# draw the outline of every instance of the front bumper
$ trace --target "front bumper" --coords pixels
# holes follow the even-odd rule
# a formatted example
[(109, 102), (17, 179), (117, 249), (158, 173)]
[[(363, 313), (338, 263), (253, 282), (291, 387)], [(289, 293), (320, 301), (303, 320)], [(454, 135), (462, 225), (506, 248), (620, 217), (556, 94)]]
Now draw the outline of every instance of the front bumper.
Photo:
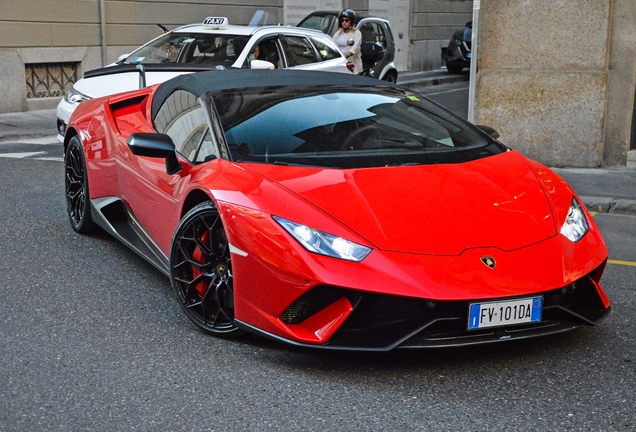
[(589, 275), (566, 286), (545, 292), (535, 293), (544, 297), (543, 315), (540, 322), (476, 330), (467, 330), (470, 301), (436, 301), (356, 291), (326, 286), (315, 287), (297, 300), (280, 316), (289, 326), (301, 326), (319, 310), (344, 298), (352, 305), (352, 312), (326, 343), (320, 345), (297, 342), (264, 331), (237, 320), (236, 324), (242, 329), (297, 346), (334, 350), (387, 351), (399, 348), (435, 348), (471, 345), (537, 337), (569, 331), (581, 326), (595, 326), (607, 316), (611, 308), (604, 305), (602, 287)]
[[(352, 262), (309, 253), (266, 214), (240, 206), (217, 201), (224, 217), (224, 223), (233, 246), (232, 265), (234, 276), (235, 324), (243, 329), (295, 345), (334, 349), (370, 350), (385, 351), (400, 347), (458, 346), (530, 337), (562, 332), (583, 325), (595, 325), (608, 313), (610, 303), (600, 284), (608, 253), (600, 233), (594, 225), (581, 241), (575, 244), (558, 234), (532, 245), (508, 251), (493, 247), (470, 248), (457, 255), (435, 255), (406, 253), (376, 249), (361, 262)], [(468, 330), (469, 304), (473, 302), (487, 302), (525, 298), (537, 295), (544, 296), (543, 320), (534, 324), (512, 325), (485, 330)], [(496, 267), (485, 266), (484, 256), (496, 260)]]
[(58, 135), (57, 137), (58, 141), (63, 142), (66, 128), (69, 122), (71, 116), (74, 111), (79, 104), (77, 103), (73, 104), (68, 102), (63, 98), (59, 103), (56, 110), (57, 118), (57, 127)]

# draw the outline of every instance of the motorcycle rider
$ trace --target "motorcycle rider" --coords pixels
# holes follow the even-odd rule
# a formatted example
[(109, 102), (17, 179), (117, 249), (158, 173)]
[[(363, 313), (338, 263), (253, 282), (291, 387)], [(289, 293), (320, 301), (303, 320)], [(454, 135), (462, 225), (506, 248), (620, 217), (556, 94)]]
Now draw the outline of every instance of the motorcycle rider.
[(360, 49), (362, 41), (362, 36), (360, 31), (355, 28), (356, 13), (352, 9), (346, 8), (339, 13), (338, 18), (339, 28), (333, 36), (333, 39), (342, 53), (346, 57), (348, 61), (354, 64), (353, 74), (359, 74), (363, 69)]

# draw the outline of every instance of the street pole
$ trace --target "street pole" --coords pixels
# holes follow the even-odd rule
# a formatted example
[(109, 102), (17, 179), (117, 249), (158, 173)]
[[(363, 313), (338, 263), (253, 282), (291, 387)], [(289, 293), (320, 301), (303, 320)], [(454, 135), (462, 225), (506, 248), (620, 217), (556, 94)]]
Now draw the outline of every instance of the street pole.
[(105, 11), (105, 0), (99, 0), (100, 16), (100, 29), (101, 37), (102, 59), (102, 66), (105, 66), (107, 61), (107, 54), (106, 49), (107, 51), (106, 32), (106, 25), (105, 20), (106, 22)]
[(470, 65), (469, 88), (468, 111), (468, 121), (475, 123), (475, 102), (476, 80), (476, 76), (478, 67), (479, 31), (480, 7), (480, 0), (474, 0), (473, 5), (472, 38), (471, 36), (471, 58)]

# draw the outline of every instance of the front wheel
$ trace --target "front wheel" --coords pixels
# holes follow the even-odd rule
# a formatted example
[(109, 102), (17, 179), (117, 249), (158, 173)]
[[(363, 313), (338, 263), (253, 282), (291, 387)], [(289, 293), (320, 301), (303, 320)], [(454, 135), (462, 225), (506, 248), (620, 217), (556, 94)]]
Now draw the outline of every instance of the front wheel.
[(172, 241), (170, 257), (170, 270), (171, 282), (180, 304), (188, 318), (205, 331), (219, 337), (237, 337), (245, 333), (234, 325), (234, 300), (232, 267), (228, 240), (218, 212), (213, 203), (208, 201), (197, 205), (186, 214), (179, 224)]

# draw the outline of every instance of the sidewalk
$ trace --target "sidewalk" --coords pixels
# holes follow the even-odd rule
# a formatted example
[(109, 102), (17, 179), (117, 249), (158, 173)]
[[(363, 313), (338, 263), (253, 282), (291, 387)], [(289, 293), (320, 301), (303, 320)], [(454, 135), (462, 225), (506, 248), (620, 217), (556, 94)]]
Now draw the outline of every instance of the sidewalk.
[(591, 211), (603, 213), (636, 215), (636, 168), (551, 168), (558, 174), (576, 191), (587, 208)]
[[(568, 182), (579, 195), (588, 209), (594, 212), (636, 215), (636, 168), (615, 168), (611, 169), (597, 168), (553, 168), (556, 172)], [(28, 112), (0, 114), (0, 146), (5, 142), (45, 137), (53, 137), (57, 134), (56, 125), (56, 113), (55, 109)], [(458, 75), (450, 74), (444, 69), (432, 71), (411, 73), (407, 72), (400, 74), (397, 84), (414, 89), (435, 85), (446, 84), (463, 81), (468, 81), (469, 77), (467, 72)]]
[(22, 140), (26, 138), (33, 138), (57, 135), (56, 122), (56, 109), (49, 109), (47, 110), (41, 110), (26, 112), (10, 113), (0, 114), (0, 143), (15, 140)]

